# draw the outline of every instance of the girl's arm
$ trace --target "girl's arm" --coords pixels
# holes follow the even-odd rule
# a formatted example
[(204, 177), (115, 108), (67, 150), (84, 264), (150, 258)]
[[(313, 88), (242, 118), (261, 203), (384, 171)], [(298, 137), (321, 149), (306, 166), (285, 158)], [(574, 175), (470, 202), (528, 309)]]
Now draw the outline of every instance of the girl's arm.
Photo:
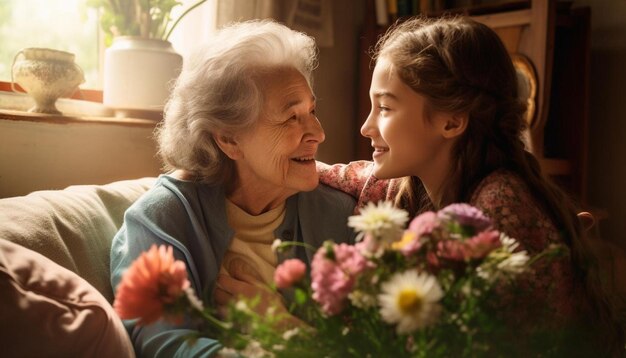
[(320, 182), (327, 185), (344, 192), (358, 199), (359, 196), (367, 180), (370, 176), (372, 171), (372, 162), (366, 161), (357, 161), (346, 164), (339, 163), (331, 165), (318, 161), (317, 162), (317, 170), (320, 178)]
[(394, 179), (388, 180), (377, 179), (373, 174), (374, 163), (370, 161), (356, 161), (345, 164), (336, 164), (330, 165), (317, 161), (317, 169), (320, 178), (320, 182), (353, 196), (357, 200), (356, 213), (362, 207), (370, 201), (377, 202), (383, 200), (388, 200), (393, 201), (397, 192), (399, 180)]

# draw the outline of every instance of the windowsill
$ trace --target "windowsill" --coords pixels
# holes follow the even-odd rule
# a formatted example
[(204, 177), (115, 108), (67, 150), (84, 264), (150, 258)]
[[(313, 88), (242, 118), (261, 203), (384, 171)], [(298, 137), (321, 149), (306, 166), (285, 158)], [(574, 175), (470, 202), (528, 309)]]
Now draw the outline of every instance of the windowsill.
[(110, 124), (133, 127), (155, 127), (158, 122), (154, 120), (147, 119), (131, 118), (101, 117), (77, 115), (52, 115), (48, 114), (32, 113), (21, 111), (5, 109), (0, 109), (0, 120), (21, 121), (26, 121), (53, 124)]
[[(102, 90), (94, 89), (86, 89), (82, 88), (74, 92), (70, 98), (100, 103), (102, 103), (103, 99), (103, 95)], [(0, 81), (0, 93), (4, 92), (7, 93), (15, 93), (11, 82)], [(16, 82), (14, 85), (19, 94), (22, 94), (26, 92), (19, 86)]]
[(57, 100), (56, 107), (64, 114), (53, 115), (47, 114), (33, 113), (27, 112), (34, 104), (34, 100), (25, 94), (12, 92), (0, 91), (0, 119), (6, 120), (40, 122), (61, 124), (76, 123), (91, 123), (112, 124), (130, 126), (135, 126), (154, 127), (158, 121), (162, 119), (162, 113), (157, 111), (115, 111), (99, 102), (89, 101), (78, 99), (61, 98)]

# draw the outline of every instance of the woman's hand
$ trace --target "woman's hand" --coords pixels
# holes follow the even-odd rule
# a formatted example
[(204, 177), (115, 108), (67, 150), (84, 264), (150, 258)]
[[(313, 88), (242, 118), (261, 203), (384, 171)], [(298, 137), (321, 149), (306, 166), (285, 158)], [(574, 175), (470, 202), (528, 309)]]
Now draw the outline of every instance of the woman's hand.
[(233, 277), (225, 274), (219, 274), (214, 293), (214, 299), (218, 306), (225, 307), (230, 303), (235, 302), (241, 298), (251, 299), (257, 296), (261, 297), (259, 303), (254, 309), (258, 314), (264, 314), (270, 306), (279, 306), (283, 311), (285, 310), (280, 296), (268, 289), (261, 286), (262, 284), (255, 280), (252, 276), (240, 273)]
[(282, 296), (266, 287), (252, 276), (240, 270), (235, 269), (231, 271), (231, 276), (224, 274), (219, 274), (214, 292), (214, 299), (220, 313), (225, 314), (228, 304), (236, 302), (240, 297), (251, 299), (258, 295), (260, 299), (258, 304), (252, 308), (258, 315), (265, 315), (270, 307), (274, 307), (274, 313), (287, 317), (279, 323), (279, 328), (288, 329), (304, 325), (304, 323), (297, 318), (291, 315), (284, 306)]

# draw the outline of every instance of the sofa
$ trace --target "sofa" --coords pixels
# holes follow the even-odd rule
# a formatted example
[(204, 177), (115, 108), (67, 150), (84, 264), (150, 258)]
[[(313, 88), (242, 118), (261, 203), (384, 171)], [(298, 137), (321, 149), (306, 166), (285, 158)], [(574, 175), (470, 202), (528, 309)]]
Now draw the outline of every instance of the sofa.
[(134, 357), (134, 352), (126, 330), (112, 308), (113, 292), (109, 277), (109, 261), (111, 240), (122, 224), (124, 211), (154, 184), (155, 178), (143, 178), (102, 185), (75, 185), (62, 190), (37, 191), (25, 196), (0, 199), (0, 345), (4, 356), (11, 357)]
[[(109, 279), (109, 263), (111, 240), (122, 224), (124, 211), (154, 184), (156, 178), (143, 178), (102, 185), (75, 185), (62, 190), (37, 191), (25, 196), (0, 199), (0, 345), (3, 356), (12, 357), (134, 357), (132, 345), (122, 324), (112, 308), (113, 292)], [(606, 285), (625, 303), (626, 254), (615, 245), (595, 239), (596, 249), (601, 261)], [(626, 323), (626, 304), (620, 304), (618, 309)]]

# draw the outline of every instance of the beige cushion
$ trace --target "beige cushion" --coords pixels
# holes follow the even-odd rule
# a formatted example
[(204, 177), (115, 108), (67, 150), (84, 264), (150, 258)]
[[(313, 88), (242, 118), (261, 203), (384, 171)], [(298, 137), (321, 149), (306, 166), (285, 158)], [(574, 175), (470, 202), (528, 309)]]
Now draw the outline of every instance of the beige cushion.
[(37, 191), (25, 196), (0, 199), (0, 238), (11, 241), (40, 253), (60, 265), (76, 273), (90, 283), (111, 303), (113, 296), (109, 275), (109, 260), (111, 240), (123, 222), (123, 213), (137, 198), (153, 185), (155, 178), (143, 178), (133, 180), (121, 181), (105, 185), (83, 185), (71, 186), (63, 190), (45, 191)]
[(0, 239), (0, 335), (3, 343), (2, 354), (7, 357), (134, 357), (131, 341), (123, 325), (105, 298), (83, 279), (41, 255), (16, 244)]

